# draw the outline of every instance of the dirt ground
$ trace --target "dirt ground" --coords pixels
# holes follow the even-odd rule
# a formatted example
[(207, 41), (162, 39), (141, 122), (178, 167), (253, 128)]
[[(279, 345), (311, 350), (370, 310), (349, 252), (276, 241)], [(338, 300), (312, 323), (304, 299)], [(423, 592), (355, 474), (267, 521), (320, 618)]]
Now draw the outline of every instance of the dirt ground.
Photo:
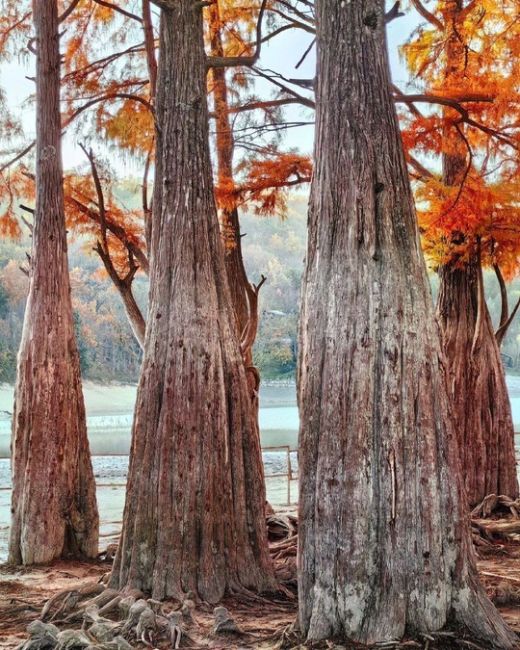
[[(28, 569), (0, 567), (0, 649), (15, 649), (27, 638), (26, 627), (29, 622), (38, 618), (45, 602), (60, 590), (76, 588), (99, 581), (110, 569), (110, 563), (100, 561), (91, 563), (58, 562), (49, 567)], [(296, 599), (286, 595), (274, 600), (243, 600), (229, 599), (224, 603), (243, 634), (238, 636), (216, 637), (213, 632), (214, 617), (211, 606), (199, 606), (195, 611), (191, 639), (185, 639), (181, 647), (222, 649), (237, 650), (299, 647), (297, 641), (292, 643), (289, 628), (296, 616)], [(479, 561), (479, 571), (489, 594), (512, 629), (520, 635), (520, 543), (499, 548), (499, 554), (493, 554)], [(289, 556), (277, 563), (280, 577), (291, 590), (295, 565), (293, 556)], [(420, 648), (428, 647), (443, 650), (454, 647), (482, 648), (465, 642), (461, 645), (419, 643), (410, 642), (401, 647)], [(345, 647), (331, 643), (318, 647), (339, 649)]]
[[(95, 563), (57, 562), (50, 567), (26, 569), (0, 569), (0, 649), (15, 649), (27, 638), (26, 627), (29, 622), (38, 618), (43, 606), (48, 599), (58, 592), (65, 589), (76, 589), (90, 582), (99, 581), (105, 573), (110, 570), (110, 565), (102, 562)], [(211, 607), (198, 607), (194, 614), (195, 626), (197, 630), (197, 638), (204, 638), (208, 641), (200, 646), (190, 646), (220, 649), (229, 648), (274, 647), (269, 639), (292, 623), (296, 615), (296, 599), (282, 598), (277, 601), (247, 600), (228, 599), (224, 603), (244, 635), (237, 639), (223, 638), (213, 638), (212, 631), (214, 619)]]

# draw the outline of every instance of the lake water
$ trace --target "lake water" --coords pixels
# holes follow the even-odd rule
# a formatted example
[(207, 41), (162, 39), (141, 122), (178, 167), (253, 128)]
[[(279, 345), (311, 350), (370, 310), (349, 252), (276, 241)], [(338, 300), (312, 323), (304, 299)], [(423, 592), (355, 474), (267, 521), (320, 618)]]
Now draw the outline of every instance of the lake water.
[[(126, 454), (130, 447), (130, 437), (133, 414), (133, 405), (135, 398), (135, 386), (102, 387), (87, 384), (84, 391), (87, 413), (87, 425), (91, 451), (95, 455)], [(261, 390), (259, 415), (262, 447), (268, 447), (282, 445), (288, 445), (295, 450), (297, 446), (297, 434), (299, 422), (296, 404), (295, 386), (267, 386)], [(9, 417), (5, 415), (0, 420), (0, 458), (9, 458), (10, 435), (11, 425)], [(12, 411), (12, 388), (3, 386), (0, 390), (0, 410)]]
[[(114, 386), (104, 387), (86, 384), (84, 388), (87, 417), (88, 432), (97, 487), (97, 496), (100, 515), (100, 549), (104, 547), (118, 535), (124, 504), (128, 459), (126, 455), (129, 451), (135, 387), (131, 386)], [(297, 502), (297, 437), (299, 420), (294, 386), (268, 386), (261, 390), (259, 415), (268, 501), (274, 505), (283, 505)], [(0, 562), (6, 559), (10, 511), (10, 470), (9, 451), (11, 422), (5, 414), (0, 420)], [(0, 390), (0, 411), (12, 411), (12, 388), (4, 385)], [(289, 461), (293, 479), (288, 481)], [(285, 449), (269, 449), (281, 446)], [(288, 460), (288, 449), (292, 450)]]
[[(130, 434), (135, 396), (135, 386), (113, 386), (105, 387), (87, 384), (84, 389), (87, 412), (87, 423), (95, 476), (98, 486), (97, 493), (101, 522), (101, 549), (117, 535), (122, 515), (128, 459), (127, 455), (130, 444)], [(297, 462), (296, 451), (299, 420), (294, 386), (268, 386), (261, 389), (259, 415), (268, 500), (274, 505), (297, 501), (297, 480), (288, 481), (286, 476), (288, 469), (287, 449), (270, 450), (265, 448), (284, 446), (291, 448), (290, 461), (292, 470), (297, 477)], [(5, 560), (9, 521), (10, 491), (10, 465), (9, 460), (10, 420), (5, 415), (0, 420), (0, 561)], [(508, 377), (507, 379), (516, 431), (520, 431), (520, 377)], [(12, 409), (12, 388), (4, 386), (0, 388), (0, 412)], [(516, 435), (517, 453), (520, 449), (520, 434)]]

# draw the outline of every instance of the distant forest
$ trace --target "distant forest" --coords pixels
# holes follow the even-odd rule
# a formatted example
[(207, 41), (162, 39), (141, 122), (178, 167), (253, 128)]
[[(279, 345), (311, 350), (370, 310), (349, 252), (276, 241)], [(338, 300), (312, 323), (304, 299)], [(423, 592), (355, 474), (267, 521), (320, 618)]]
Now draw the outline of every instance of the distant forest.
[[(297, 312), (306, 241), (306, 198), (297, 196), (290, 199), (286, 218), (267, 218), (244, 214), (241, 221), (244, 235), (242, 241), (245, 262), (251, 281), (257, 283), (263, 273), (267, 279), (260, 292), (260, 324), (255, 349), (255, 359), (264, 380), (281, 379), (293, 380), (296, 364)], [(142, 352), (134, 338), (118, 293), (104, 271), (97, 255), (92, 249), (92, 244), (77, 238), (69, 242), (69, 254), (74, 314), (82, 366), (83, 378), (98, 382), (137, 382)], [(28, 283), (28, 279), (21, 269), (26, 266), (31, 247), (29, 233), (21, 241), (11, 242), (4, 238), (0, 240), (0, 382), (14, 382), (16, 371), (16, 356), (20, 342)], [(138, 184), (126, 183), (116, 190), (119, 202), (129, 209), (140, 200)], [(134, 283), (134, 292), (141, 307), (146, 309), (148, 278), (138, 274)]]
[[(250, 279), (256, 283), (263, 273), (267, 279), (260, 292), (260, 326), (254, 350), (255, 360), (264, 381), (285, 379), (294, 381), (297, 355), (297, 318), (301, 276), (306, 244), (306, 197), (294, 195), (289, 202), (286, 218), (266, 218), (244, 213), (241, 219), (244, 236), (242, 242), (245, 262)], [(83, 378), (98, 382), (137, 382), (141, 360), (141, 350), (131, 331), (119, 295), (106, 275), (95, 252), (83, 241), (76, 239), (69, 243), (69, 252), (74, 312), (81, 358)], [(31, 245), (29, 235), (16, 243), (0, 239), (0, 382), (15, 382), (16, 356), (20, 340), (28, 281), (20, 267), (24, 268)], [(502, 347), (507, 373), (520, 371), (520, 316), (516, 316)], [(486, 295), (493, 321), (497, 323), (500, 311), (500, 293), (493, 272), (485, 271)], [(117, 191), (119, 202), (130, 208), (138, 199), (138, 184), (127, 183), (120, 186)], [(134, 285), (136, 297), (141, 307), (146, 307), (148, 281), (144, 275), (138, 275)], [(520, 278), (509, 285), (509, 298), (512, 307), (520, 296)], [(431, 272), (430, 277), (434, 295), (437, 287), (437, 276)]]

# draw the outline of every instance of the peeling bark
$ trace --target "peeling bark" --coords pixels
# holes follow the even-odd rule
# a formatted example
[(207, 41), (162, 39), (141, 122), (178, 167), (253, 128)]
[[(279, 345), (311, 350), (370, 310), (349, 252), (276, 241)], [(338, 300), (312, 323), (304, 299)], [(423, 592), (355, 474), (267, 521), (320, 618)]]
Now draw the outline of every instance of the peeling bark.
[(201, 9), (193, 6), (192, 0), (179, 0), (163, 4), (157, 94), (159, 176), (156, 181), (153, 208), (149, 313), (142, 373), (137, 395), (123, 531), (110, 582), (114, 588), (134, 587), (152, 593), (153, 598), (180, 597), (189, 592), (214, 604), (227, 592), (249, 589), (257, 592), (274, 588), (275, 584), (267, 547), (264, 512), (265, 494), (258, 436), (252, 425), (251, 406), (245, 380), (245, 370), (237, 339), (214, 198), (208, 139), (208, 117), (206, 93), (206, 61), (203, 42)]
[(495, 648), (515, 648), (514, 637), (493, 607), (478, 581), (465, 508), (456, 440), (450, 420), (440, 345), (418, 234), (417, 224), (391, 91), (385, 33), (383, 0), (356, 2), (316, 0), (318, 57), (315, 167), (309, 212), (309, 242), (303, 285), (298, 390), (301, 419), (300, 442), (299, 621), (305, 639), (312, 641), (335, 637), (368, 643), (396, 640), (404, 636), (438, 631), (451, 625), (464, 625), (472, 636)]
[(74, 334), (67, 252), (61, 157), (61, 130), (59, 101), (60, 69), (57, 2), (35, 2), (33, 11), (37, 48), (37, 101), (36, 200), (29, 290), (18, 362), (12, 437), (12, 516), (9, 546), (9, 562), (19, 564), (46, 563), (61, 557), (95, 557), (97, 553), (98, 523), (94, 478), (90, 459), (80, 373), (79, 357)]

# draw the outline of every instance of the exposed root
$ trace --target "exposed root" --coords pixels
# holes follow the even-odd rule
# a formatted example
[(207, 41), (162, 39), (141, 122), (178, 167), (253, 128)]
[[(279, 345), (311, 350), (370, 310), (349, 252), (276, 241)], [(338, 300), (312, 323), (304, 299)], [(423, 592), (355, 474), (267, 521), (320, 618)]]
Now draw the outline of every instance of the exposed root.
[(268, 538), (270, 542), (282, 539), (284, 540), (295, 535), (298, 529), (298, 522), (296, 516), (289, 514), (271, 514), (266, 517), (266, 522), (268, 533)]
[(490, 494), (477, 506), (473, 510), (471, 514), (472, 536), (476, 550), (479, 555), (485, 555), (497, 552), (507, 554), (506, 548), (500, 542), (507, 544), (520, 542), (520, 498), (515, 500), (503, 495)]
[[(91, 583), (77, 588), (63, 590), (59, 592), (46, 602), (41, 612), (40, 617), (43, 622), (48, 618), (51, 620), (57, 618), (58, 614), (62, 613), (73, 607), (83, 598), (100, 594), (104, 591), (104, 586), (97, 583)], [(51, 614), (51, 609), (57, 605), (57, 609)]]
[(473, 526), (478, 528), (480, 534), (490, 541), (501, 539), (510, 542), (520, 542), (520, 520), (492, 520), (476, 519), (472, 521)]
[(484, 518), (485, 519), (490, 518), (493, 514), (499, 517), (507, 514), (516, 520), (520, 519), (520, 498), (514, 500), (505, 495), (499, 495), (491, 494), (486, 496), (480, 504), (474, 508), (471, 514), (472, 519)]

